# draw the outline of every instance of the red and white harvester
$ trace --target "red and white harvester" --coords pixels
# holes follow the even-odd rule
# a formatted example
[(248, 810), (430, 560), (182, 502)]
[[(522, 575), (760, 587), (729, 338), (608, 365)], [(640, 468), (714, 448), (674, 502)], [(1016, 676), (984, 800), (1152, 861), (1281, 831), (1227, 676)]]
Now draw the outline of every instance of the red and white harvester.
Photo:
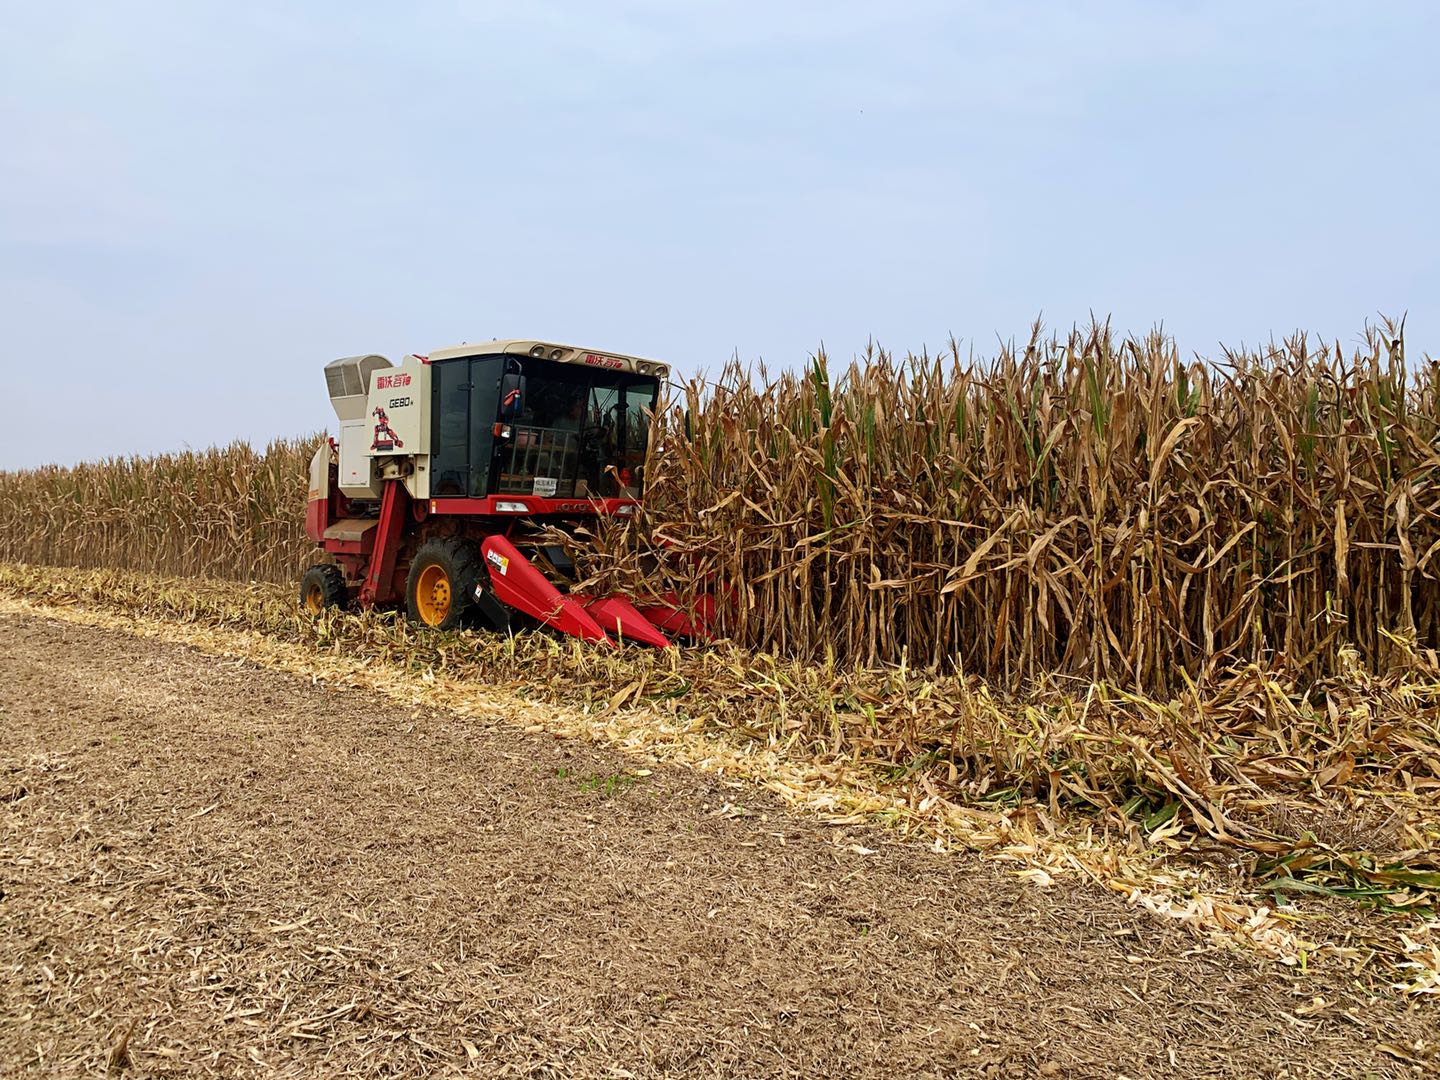
[(685, 603), (672, 592), (634, 604), (623, 596), (578, 595), (567, 588), (575, 568), (554, 530), (571, 534), (598, 516), (633, 514), (641, 496), (650, 423), (668, 367), (652, 360), (537, 341), (507, 340), (459, 346), (404, 358), (398, 367), (377, 354), (345, 358), (326, 365), (326, 379), (340, 432), (319, 448), (311, 464), (306, 532), (334, 561), (309, 568), (300, 585), (300, 603), (313, 613), (338, 606), (403, 607), (420, 624), (447, 630), (480, 624), (502, 630), (537, 624), (601, 644), (620, 638), (665, 647), (672, 637), (705, 638), (714, 603), (707, 595)]

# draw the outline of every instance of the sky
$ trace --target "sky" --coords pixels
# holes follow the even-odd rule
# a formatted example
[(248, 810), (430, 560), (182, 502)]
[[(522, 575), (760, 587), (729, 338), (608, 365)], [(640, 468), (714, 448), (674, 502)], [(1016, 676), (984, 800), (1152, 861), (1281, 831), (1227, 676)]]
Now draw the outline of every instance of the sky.
[(1350, 345), (1376, 315), (1408, 313), (1409, 355), (1440, 350), (1440, 5), (1426, 2), (935, 2), (596, 0), (485, 3), (59, 2), (0, 0), (0, 375), (6, 388), (0, 470), (302, 434), (333, 426), (321, 368), (333, 357), (376, 351), (393, 358), (465, 341), (524, 336), (661, 358), (685, 374), (716, 370), (729, 358), (797, 366), (819, 346), (845, 360), (874, 340), (901, 353), (958, 339), (985, 355), (1038, 317), (1059, 330), (1097, 314), (1134, 333), (1159, 325), (1202, 356), (1303, 328)]

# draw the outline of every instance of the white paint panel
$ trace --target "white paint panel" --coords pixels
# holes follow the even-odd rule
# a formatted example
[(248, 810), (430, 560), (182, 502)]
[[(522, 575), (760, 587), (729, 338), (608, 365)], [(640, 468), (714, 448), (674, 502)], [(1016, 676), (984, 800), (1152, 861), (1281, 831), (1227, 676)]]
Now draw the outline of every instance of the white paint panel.
[(424, 392), (429, 381), (422, 376), (420, 361), (408, 356), (400, 367), (372, 372), (366, 420), (370, 423), (371, 438), (366, 451), (375, 456), (412, 456), (426, 453), (428, 449), (422, 446), (422, 413), (428, 405), (428, 396)]
[(340, 429), (339, 480), (341, 489), (363, 489), (369, 492), (371, 483), (371, 459), (369, 447), (371, 439), (371, 425), (364, 419), (341, 422)]

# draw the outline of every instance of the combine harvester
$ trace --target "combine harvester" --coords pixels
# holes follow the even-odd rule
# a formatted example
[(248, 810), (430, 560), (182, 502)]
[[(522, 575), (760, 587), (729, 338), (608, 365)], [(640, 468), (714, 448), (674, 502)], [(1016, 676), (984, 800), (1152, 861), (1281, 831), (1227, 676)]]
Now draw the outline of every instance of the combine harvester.
[(312, 613), (343, 606), (404, 607), (413, 622), (446, 630), (481, 624), (500, 630), (535, 623), (597, 643), (613, 644), (616, 637), (662, 647), (673, 637), (706, 638), (714, 599), (704, 594), (687, 603), (671, 592), (636, 604), (623, 596), (591, 596), (568, 591), (576, 569), (554, 530), (574, 539), (579, 526), (600, 516), (633, 514), (640, 501), (650, 420), (668, 369), (655, 361), (535, 341), (507, 340), (448, 348), (423, 356), (407, 355), (397, 367), (378, 354), (345, 358), (326, 365), (327, 388), (339, 422), (339, 437), (320, 447), (311, 463), (306, 532), (335, 562), (312, 566), (301, 581), (300, 601)]

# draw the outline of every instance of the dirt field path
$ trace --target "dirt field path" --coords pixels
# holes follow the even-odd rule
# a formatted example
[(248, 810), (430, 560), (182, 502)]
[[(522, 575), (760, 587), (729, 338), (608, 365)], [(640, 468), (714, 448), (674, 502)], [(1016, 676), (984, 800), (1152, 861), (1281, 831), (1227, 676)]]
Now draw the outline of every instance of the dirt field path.
[(831, 829), (783, 810), (761, 792), (674, 769), (635, 776), (633, 760), (501, 725), (478, 724), (112, 632), (7, 615), (0, 629), (0, 1075), (88, 1075), (123, 1066), (125, 1075), (439, 1075), (607, 1077), (916, 1076), (1414, 1076), (1434, 1070), (1434, 1012), (1360, 996), (1339, 976), (1301, 978), (1237, 952), (1212, 949), (1090, 889), (1033, 887), (999, 865), (931, 852), (872, 831)]

